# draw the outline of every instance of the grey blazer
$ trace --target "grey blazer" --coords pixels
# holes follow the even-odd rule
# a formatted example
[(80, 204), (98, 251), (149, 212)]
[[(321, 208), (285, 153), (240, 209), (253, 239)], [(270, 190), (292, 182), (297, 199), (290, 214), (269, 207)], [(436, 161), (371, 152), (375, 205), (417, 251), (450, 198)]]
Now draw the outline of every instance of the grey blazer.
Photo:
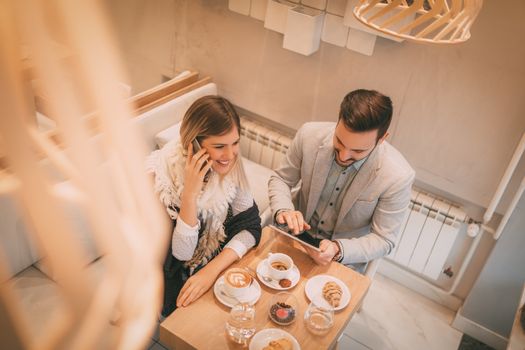
[[(369, 156), (356, 175), (352, 184), (345, 193), (331, 240), (339, 239), (344, 250), (343, 264), (360, 264), (386, 255), (393, 249), (410, 201), (411, 188), (415, 175), (414, 171), (405, 159), (395, 148), (385, 141), (380, 144)], [(334, 158), (333, 137), (336, 124), (331, 122), (311, 122), (303, 125), (297, 133), (288, 151), (285, 159), (269, 180), (269, 191), (270, 203), (273, 215), (280, 209), (293, 209), (301, 211), (308, 222), (312, 216), (319, 200), (326, 178)], [(291, 189), (298, 185), (301, 186), (292, 200)]]

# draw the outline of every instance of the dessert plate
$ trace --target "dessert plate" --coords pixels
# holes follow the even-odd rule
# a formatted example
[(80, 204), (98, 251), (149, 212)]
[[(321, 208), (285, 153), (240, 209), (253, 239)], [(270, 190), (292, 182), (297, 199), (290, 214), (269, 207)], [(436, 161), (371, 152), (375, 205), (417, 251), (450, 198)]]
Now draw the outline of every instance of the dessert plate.
[(339, 306), (334, 308), (335, 311), (341, 310), (347, 306), (351, 298), (351, 294), (346, 284), (339, 279), (333, 276), (329, 275), (316, 275), (308, 280), (305, 286), (305, 291), (307, 298), (315, 303), (320, 306), (327, 306), (330, 304), (324, 299), (322, 291), (325, 284), (330, 281), (337, 283), (341, 287), (342, 291), (342, 295), (341, 300)]
[(249, 345), (249, 350), (261, 350), (268, 345), (270, 341), (279, 339), (284, 338), (288, 339), (292, 344), (294, 350), (299, 350), (301, 349), (299, 344), (293, 335), (281, 329), (273, 328), (268, 328), (260, 331), (255, 334), (251, 341)]

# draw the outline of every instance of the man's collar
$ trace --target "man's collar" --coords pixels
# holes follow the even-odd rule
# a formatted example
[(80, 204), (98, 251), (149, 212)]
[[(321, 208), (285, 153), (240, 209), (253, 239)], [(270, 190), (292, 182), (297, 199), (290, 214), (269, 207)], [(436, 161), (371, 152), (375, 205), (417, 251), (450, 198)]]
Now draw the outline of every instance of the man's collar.
[(351, 166), (352, 166), (357, 170), (361, 169), (360, 168), (364, 163), (370, 155), (370, 153), (368, 156), (362, 159), (357, 161), (350, 165)]

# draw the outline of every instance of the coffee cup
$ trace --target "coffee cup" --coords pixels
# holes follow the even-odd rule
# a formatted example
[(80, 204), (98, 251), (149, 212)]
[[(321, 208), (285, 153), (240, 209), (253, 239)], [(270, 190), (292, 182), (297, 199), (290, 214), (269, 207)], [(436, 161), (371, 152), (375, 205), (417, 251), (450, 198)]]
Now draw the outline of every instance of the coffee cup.
[(267, 260), (268, 268), (268, 276), (276, 280), (280, 280), (282, 279), (289, 278), (290, 273), (293, 267), (293, 262), (292, 258), (285, 254), (281, 253), (270, 253)]
[(235, 298), (240, 298), (246, 295), (249, 290), (252, 283), (252, 277), (245, 269), (239, 268), (232, 268), (228, 269), (224, 275), (224, 292), (228, 295)]

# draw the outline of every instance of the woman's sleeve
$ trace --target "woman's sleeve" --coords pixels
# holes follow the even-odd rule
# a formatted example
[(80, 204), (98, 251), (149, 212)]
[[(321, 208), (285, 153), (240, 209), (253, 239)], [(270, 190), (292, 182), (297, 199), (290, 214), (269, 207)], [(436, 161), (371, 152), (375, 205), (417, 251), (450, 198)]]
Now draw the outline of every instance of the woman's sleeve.
[(254, 246), (256, 242), (254, 237), (250, 232), (246, 230), (242, 230), (242, 231), (236, 234), (225, 246), (225, 248), (230, 248), (234, 250), (241, 259), (247, 251)]
[(200, 227), (200, 222), (194, 226), (190, 226), (184, 222), (180, 216), (179, 216), (176, 222), (172, 237), (172, 252), (173, 256), (179, 260), (183, 261), (187, 261), (192, 258), (198, 242), (198, 234)]
[[(241, 259), (246, 252), (256, 244), (256, 240), (250, 232), (246, 230), (242, 230), (234, 236), (232, 238), (225, 246), (225, 248), (230, 248), (234, 250)], [(253, 196), (247, 191), (239, 190), (235, 198), (232, 203), (232, 210), (234, 216), (252, 207), (254, 204)]]

